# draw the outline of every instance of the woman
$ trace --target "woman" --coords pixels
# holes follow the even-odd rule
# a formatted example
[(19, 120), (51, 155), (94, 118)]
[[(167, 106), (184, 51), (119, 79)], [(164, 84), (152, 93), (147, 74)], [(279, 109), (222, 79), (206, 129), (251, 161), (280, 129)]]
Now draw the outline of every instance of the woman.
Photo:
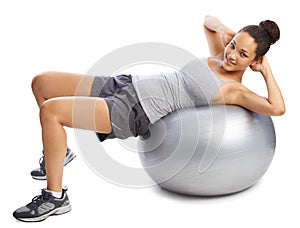
[[(71, 210), (66, 190), (62, 188), (62, 177), (67, 148), (64, 126), (69, 127), (96, 131), (101, 141), (110, 138), (126, 138), (132, 136), (142, 135), (147, 132), (149, 124), (154, 122), (176, 109), (190, 107), (194, 105), (225, 104), (238, 105), (264, 115), (282, 115), (286, 111), (282, 95), (272, 73), (271, 68), (265, 56), (271, 45), (275, 43), (280, 37), (279, 29), (275, 22), (269, 21), (260, 22), (259, 26), (253, 25), (244, 27), (237, 33), (233, 32), (214, 17), (205, 16), (204, 28), (211, 54), (211, 57), (189, 63), (183, 68), (183, 72), (177, 72), (170, 74), (143, 79), (139, 76), (121, 75), (114, 77), (96, 77), (54, 72), (43, 73), (33, 79), (32, 88), (40, 110), (40, 117), (47, 181), (47, 188), (42, 190), (42, 194), (34, 198), (29, 204), (16, 210), (13, 214), (15, 218), (24, 221), (41, 221), (54, 214), (62, 214)], [(248, 67), (262, 75), (266, 83), (268, 94), (267, 99), (255, 94), (241, 84), (243, 74)], [(173, 82), (186, 92), (177, 97), (178, 88), (174, 88)], [(197, 89), (193, 80), (199, 81), (203, 91)], [(194, 75), (195, 69), (201, 70)], [(192, 80), (188, 79), (191, 72)], [(152, 80), (150, 84), (146, 79)]]

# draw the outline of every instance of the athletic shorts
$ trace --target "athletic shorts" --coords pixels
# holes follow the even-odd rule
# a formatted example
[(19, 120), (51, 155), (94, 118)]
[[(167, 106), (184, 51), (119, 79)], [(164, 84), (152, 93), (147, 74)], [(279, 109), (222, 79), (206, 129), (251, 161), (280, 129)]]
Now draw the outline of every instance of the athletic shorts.
[(108, 105), (112, 127), (112, 132), (108, 134), (96, 133), (98, 138), (101, 142), (107, 139), (117, 138), (121, 139), (125, 139), (132, 136), (137, 137), (135, 136), (142, 135), (148, 133), (150, 122), (143, 109), (140, 103), (136, 92), (133, 86), (132, 81), (132, 75), (119, 75), (114, 77), (100, 76), (95, 76), (92, 86), (91, 93), (91, 97), (100, 97), (104, 99)]

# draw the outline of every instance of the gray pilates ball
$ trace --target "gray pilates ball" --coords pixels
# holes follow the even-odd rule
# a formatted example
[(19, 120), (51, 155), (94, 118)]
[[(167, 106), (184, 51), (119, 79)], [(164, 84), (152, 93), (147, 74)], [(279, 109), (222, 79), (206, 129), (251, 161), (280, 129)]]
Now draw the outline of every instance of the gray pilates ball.
[(275, 149), (276, 139), (274, 126), (271, 117), (254, 113), (238, 106), (224, 105), (217, 105), (215, 106), (206, 106), (176, 111), (166, 116), (152, 125), (151, 124), (149, 134), (139, 137), (137, 145), (141, 162), (147, 173), (153, 180), (163, 188), (181, 194), (205, 196), (212, 196), (229, 194), (241, 191), (255, 184), (263, 175), (267, 170), (273, 158)]

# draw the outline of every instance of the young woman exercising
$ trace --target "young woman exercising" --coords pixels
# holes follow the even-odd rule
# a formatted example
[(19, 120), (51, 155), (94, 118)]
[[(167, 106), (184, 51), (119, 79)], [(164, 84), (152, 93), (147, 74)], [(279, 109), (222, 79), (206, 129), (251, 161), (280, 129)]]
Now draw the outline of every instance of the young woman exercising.
[[(267, 20), (255, 25), (246, 26), (236, 33), (224, 25), (216, 17), (206, 16), (204, 22), (204, 29), (211, 54), (211, 57), (187, 63), (183, 68), (183, 72), (198, 72), (196, 80), (202, 83), (202, 91), (198, 90), (188, 76), (180, 71), (168, 74), (148, 77), (154, 83), (149, 83), (141, 76), (121, 75), (114, 77), (97, 77), (67, 73), (49, 72), (43, 73), (35, 77), (32, 82), (33, 92), (40, 110), (40, 121), (42, 129), (42, 134), (44, 157), (47, 180), (47, 188), (42, 190), (42, 194), (33, 198), (32, 202), (16, 210), (12, 215), (17, 219), (24, 221), (41, 221), (54, 214), (64, 214), (72, 209), (66, 191), (62, 186), (63, 167), (67, 149), (65, 127), (77, 128), (95, 131), (101, 141), (110, 138), (124, 138), (145, 134), (150, 124), (177, 109), (191, 107), (195, 105), (227, 104), (238, 105), (255, 112), (265, 115), (282, 115), (286, 111), (282, 95), (273, 75), (271, 68), (265, 55), (269, 49), (280, 37), (280, 31), (275, 22)], [(268, 93), (267, 99), (252, 92), (241, 83), (244, 72), (248, 67), (261, 74), (265, 81)], [(177, 97), (178, 87), (187, 92)]]

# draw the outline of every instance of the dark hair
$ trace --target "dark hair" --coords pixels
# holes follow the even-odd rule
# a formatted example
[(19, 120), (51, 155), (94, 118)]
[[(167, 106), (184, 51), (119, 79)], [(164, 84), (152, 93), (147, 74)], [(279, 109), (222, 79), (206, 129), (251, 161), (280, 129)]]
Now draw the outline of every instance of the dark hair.
[(267, 20), (260, 22), (258, 26), (256, 25), (250, 25), (243, 28), (238, 32), (246, 32), (252, 37), (253, 37), (258, 46), (257, 45), (255, 61), (256, 60), (260, 59), (259, 58), (267, 53), (271, 45), (278, 41), (280, 37), (280, 32), (279, 28), (275, 22), (269, 20)]

